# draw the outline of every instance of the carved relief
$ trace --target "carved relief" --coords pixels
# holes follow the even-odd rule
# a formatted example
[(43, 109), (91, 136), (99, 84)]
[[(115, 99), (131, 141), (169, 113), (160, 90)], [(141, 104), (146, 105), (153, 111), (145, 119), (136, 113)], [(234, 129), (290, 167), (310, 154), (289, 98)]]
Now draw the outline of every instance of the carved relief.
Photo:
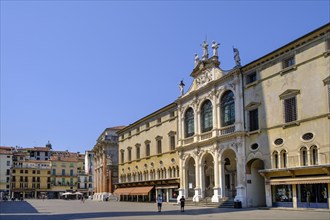
[(205, 72), (201, 74), (201, 75), (196, 78), (196, 84), (197, 88), (199, 88), (211, 81), (212, 81), (213, 75), (214, 74), (210, 71), (205, 71)]

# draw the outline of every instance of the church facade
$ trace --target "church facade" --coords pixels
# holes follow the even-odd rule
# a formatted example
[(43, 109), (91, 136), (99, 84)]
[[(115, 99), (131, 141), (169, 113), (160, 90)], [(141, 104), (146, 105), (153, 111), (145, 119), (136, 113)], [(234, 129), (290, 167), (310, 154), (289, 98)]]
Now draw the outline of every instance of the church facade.
[[(212, 54), (209, 55), (207, 41), (202, 43), (203, 53), (201, 59), (195, 54), (195, 65), (190, 75), (194, 81), (184, 93), (184, 82), (180, 82), (181, 96), (168, 107), (143, 118), (124, 129), (120, 130), (119, 153), (121, 160), (119, 164), (119, 183), (116, 187), (149, 186), (159, 189), (164, 185), (168, 187), (167, 195), (173, 194), (168, 201), (178, 200), (183, 196), (195, 202), (208, 201), (220, 203), (226, 200), (240, 202), (243, 207), (256, 207), (261, 206), (303, 208), (329, 208), (330, 168), (330, 71), (330, 23), (319, 28), (246, 65), (241, 66), (238, 50), (234, 48), (235, 66), (230, 70), (222, 70), (218, 51), (219, 43), (211, 42)], [(159, 152), (157, 142), (165, 137), (170, 141), (165, 152)], [(161, 117), (165, 112), (173, 117), (168, 128)], [(148, 154), (143, 152), (150, 140), (154, 141)], [(149, 121), (155, 121), (153, 129), (145, 127), (151, 125)], [(148, 187), (148, 193), (159, 193)], [(171, 143), (171, 134), (175, 143)], [(160, 174), (165, 167), (165, 174)], [(164, 125), (158, 128), (157, 123)]]

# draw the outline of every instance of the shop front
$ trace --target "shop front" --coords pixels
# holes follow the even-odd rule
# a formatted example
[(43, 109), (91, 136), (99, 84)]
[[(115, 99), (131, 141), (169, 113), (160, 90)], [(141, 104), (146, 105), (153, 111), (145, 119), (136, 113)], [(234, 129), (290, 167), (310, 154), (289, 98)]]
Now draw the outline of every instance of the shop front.
[(324, 177), (316, 177), (296, 178), (292, 178), (274, 179), (267, 182), (271, 185), (272, 207), (302, 208), (316, 208), (329, 209), (329, 196), (330, 176)]

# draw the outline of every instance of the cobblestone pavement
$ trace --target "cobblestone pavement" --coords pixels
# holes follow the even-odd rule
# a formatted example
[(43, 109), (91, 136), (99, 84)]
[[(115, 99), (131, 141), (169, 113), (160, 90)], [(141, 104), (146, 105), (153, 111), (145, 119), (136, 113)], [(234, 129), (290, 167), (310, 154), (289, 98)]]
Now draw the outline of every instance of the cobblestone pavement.
[(326, 220), (330, 220), (330, 212), (325, 210), (306, 210), (258, 209), (234, 209), (212, 208), (189, 206), (185, 207), (185, 212), (180, 212), (179, 206), (171, 204), (163, 204), (162, 212), (157, 212), (157, 208), (155, 203), (119, 202), (112, 201), (110, 202), (103, 202), (87, 200), (83, 204), (81, 201), (73, 200), (69, 201), (65, 200), (28, 200), (24, 201), (14, 201), (0, 202), (0, 220), (39, 220), (43, 219), (50, 220), (75, 220), (80, 219), (85, 220), (98, 219), (96, 220), (108, 219), (112, 220), (117, 219), (155, 219), (159, 220), (166, 219), (205, 219), (209, 220), (216, 219), (235, 219), (239, 220), (248, 219), (255, 220), (259, 219), (266, 220), (284, 219), (291, 220), (295, 219), (304, 220), (315, 220), (319, 219)]

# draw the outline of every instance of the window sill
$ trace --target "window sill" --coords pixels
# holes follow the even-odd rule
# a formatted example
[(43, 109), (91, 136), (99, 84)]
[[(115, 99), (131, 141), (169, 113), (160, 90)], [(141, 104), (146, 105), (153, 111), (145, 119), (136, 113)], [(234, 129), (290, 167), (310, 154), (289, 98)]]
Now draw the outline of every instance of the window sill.
[(283, 130), (284, 129), (289, 127), (298, 126), (300, 125), (300, 122), (296, 121), (291, 121), (293, 122), (284, 123), (286, 124), (282, 125)]
[(297, 65), (293, 65), (285, 68), (281, 71), (280, 70), (280, 74), (281, 76), (286, 74), (287, 73), (291, 71), (293, 71), (297, 69)]
[(256, 80), (256, 81), (249, 83), (245, 85), (245, 88), (248, 88), (254, 86), (259, 83), (259, 80)]
[(261, 130), (259, 129), (257, 130), (249, 131), (247, 132), (247, 136), (250, 136), (256, 134), (260, 134), (261, 132)]

